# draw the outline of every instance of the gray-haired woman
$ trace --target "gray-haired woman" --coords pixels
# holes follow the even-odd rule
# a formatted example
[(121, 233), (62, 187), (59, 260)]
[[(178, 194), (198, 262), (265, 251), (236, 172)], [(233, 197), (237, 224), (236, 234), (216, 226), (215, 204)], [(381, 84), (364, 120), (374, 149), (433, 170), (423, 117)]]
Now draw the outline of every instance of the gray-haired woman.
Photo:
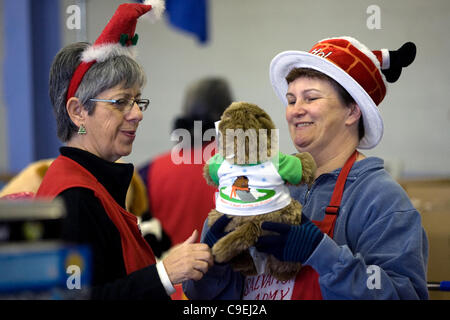
[(87, 43), (77, 43), (66, 46), (55, 56), (50, 73), (50, 94), (57, 122), (58, 136), (67, 145), (60, 149), (61, 155), (52, 163), (37, 193), (38, 197), (61, 197), (68, 208), (63, 230), (63, 239), (78, 243), (87, 243), (92, 248), (93, 256), (92, 299), (167, 299), (175, 291), (173, 285), (188, 279), (200, 279), (213, 262), (208, 245), (195, 243), (197, 230), (181, 245), (173, 249), (165, 259), (157, 263), (151, 249), (140, 233), (135, 216), (125, 210), (125, 197), (134, 169), (133, 165), (114, 163), (121, 157), (130, 154), (137, 129), (150, 100), (141, 98), (141, 91), (146, 79), (143, 69), (130, 55), (129, 45), (137, 43), (134, 31), (138, 17), (154, 8), (154, 6), (135, 4), (125, 4), (120, 6), (100, 37), (92, 46)]

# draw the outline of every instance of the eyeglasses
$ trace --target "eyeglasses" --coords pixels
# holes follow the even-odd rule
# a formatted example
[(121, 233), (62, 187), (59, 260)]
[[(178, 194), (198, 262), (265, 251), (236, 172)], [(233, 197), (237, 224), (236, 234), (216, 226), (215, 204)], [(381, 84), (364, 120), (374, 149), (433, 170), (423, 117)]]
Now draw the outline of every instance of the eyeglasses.
[(128, 113), (131, 110), (135, 103), (137, 104), (141, 112), (144, 112), (147, 108), (150, 102), (149, 99), (128, 99), (124, 98), (120, 99), (97, 99), (91, 98), (90, 101), (99, 102), (108, 102), (115, 105), (115, 107), (124, 113)]

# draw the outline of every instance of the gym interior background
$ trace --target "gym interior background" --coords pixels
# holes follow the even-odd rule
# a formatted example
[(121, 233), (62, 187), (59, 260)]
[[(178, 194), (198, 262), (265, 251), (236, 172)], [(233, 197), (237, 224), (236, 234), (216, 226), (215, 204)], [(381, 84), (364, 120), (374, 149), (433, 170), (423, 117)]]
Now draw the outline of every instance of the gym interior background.
[[(286, 152), (294, 152), (284, 117), (284, 107), (275, 95), (269, 81), (269, 63), (277, 53), (287, 50), (309, 50), (319, 39), (345, 35), (355, 37), (373, 50), (382, 48), (397, 49), (406, 41), (413, 41), (418, 48), (415, 62), (404, 70), (399, 81), (389, 86), (387, 96), (379, 107), (385, 124), (383, 140), (376, 148), (363, 153), (383, 158), (390, 172), (405, 188), (423, 216), (430, 242), (429, 278), (434, 281), (450, 280), (450, 147), (449, 143), (450, 135), (450, 41), (447, 34), (450, 29), (450, 2), (446, 0), (374, 0), (310, 1), (288, 0), (210, 0), (207, 9), (207, 39), (174, 27), (167, 17), (157, 23), (139, 22), (136, 31), (139, 35), (138, 58), (148, 76), (148, 82), (142, 94), (152, 100), (138, 131), (132, 154), (124, 159), (138, 166), (158, 154), (171, 148), (174, 142), (170, 138), (173, 118), (180, 113), (183, 95), (188, 84), (203, 76), (214, 75), (225, 77), (232, 86), (236, 100), (253, 102), (267, 110), (280, 130), (280, 149)], [(0, 0), (0, 173), (4, 181), (37, 159), (57, 156), (60, 144), (57, 140), (46, 84), (50, 60), (59, 48), (74, 41), (94, 41), (121, 1), (115, 0)], [(54, 39), (48, 52), (40, 52), (45, 62), (36, 61), (33, 51), (39, 51), (46, 42), (36, 43), (35, 39), (50, 33)], [(74, 12), (72, 5), (81, 10), (79, 25), (72, 20)], [(14, 18), (24, 24), (24, 28), (15, 28)], [(434, 297), (450, 299), (445, 293), (435, 293)], [(51, 16), (46, 15), (45, 6), (53, 7)], [(15, 80), (11, 83), (11, 75), (15, 75)]]

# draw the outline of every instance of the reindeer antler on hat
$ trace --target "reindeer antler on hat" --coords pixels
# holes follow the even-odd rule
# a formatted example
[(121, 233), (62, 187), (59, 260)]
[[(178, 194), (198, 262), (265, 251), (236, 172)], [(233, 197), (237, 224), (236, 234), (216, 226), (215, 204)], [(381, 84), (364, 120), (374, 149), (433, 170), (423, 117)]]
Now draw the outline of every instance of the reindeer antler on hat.
[(75, 70), (69, 85), (67, 93), (67, 100), (74, 96), (85, 74), (94, 63), (101, 62), (113, 57), (123, 55), (134, 57), (135, 55), (134, 46), (137, 42), (138, 36), (135, 32), (138, 18), (145, 14), (147, 14), (152, 22), (160, 18), (165, 10), (165, 5), (164, 0), (146, 0), (143, 4), (131, 3), (121, 4), (116, 11), (102, 32), (93, 45), (87, 48), (81, 55), (81, 62)]
[(400, 49), (393, 51), (385, 49), (372, 51), (353, 37), (341, 37), (325, 39), (315, 44), (309, 52), (297, 51), (285, 51), (274, 57), (270, 65), (270, 80), (276, 93), (283, 103), (287, 105), (286, 94), (288, 87), (285, 77), (293, 68), (311, 68), (323, 73), (335, 80), (346, 89), (360, 107), (364, 124), (365, 134), (361, 140), (358, 147), (364, 149), (371, 149), (379, 143), (383, 134), (383, 122), (378, 107), (386, 94), (387, 82), (394, 82), (399, 78), (402, 68), (407, 66), (413, 62), (416, 52), (416, 46), (411, 42), (404, 44)]

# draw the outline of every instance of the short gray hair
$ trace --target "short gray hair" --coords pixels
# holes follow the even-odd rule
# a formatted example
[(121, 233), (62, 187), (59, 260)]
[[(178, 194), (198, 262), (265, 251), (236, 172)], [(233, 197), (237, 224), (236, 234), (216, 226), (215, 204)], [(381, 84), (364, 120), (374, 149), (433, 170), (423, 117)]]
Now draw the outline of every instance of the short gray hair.
[[(142, 88), (146, 82), (146, 77), (143, 68), (132, 58), (125, 56), (117, 56), (100, 63), (94, 63), (84, 76), (75, 94), (87, 111), (90, 116), (93, 112), (96, 104), (88, 100), (97, 96), (102, 92), (123, 83), (124, 88), (129, 88), (137, 85)], [(91, 44), (84, 42), (78, 42), (69, 45), (60, 50), (54, 59), (50, 70), (49, 85), (49, 93), (56, 119), (57, 129), (57, 134), (60, 140), (64, 142), (69, 141), (73, 134), (77, 132), (78, 128), (71, 120), (66, 109), (66, 100), (68, 87), (73, 74), (80, 61), (81, 53)]]

